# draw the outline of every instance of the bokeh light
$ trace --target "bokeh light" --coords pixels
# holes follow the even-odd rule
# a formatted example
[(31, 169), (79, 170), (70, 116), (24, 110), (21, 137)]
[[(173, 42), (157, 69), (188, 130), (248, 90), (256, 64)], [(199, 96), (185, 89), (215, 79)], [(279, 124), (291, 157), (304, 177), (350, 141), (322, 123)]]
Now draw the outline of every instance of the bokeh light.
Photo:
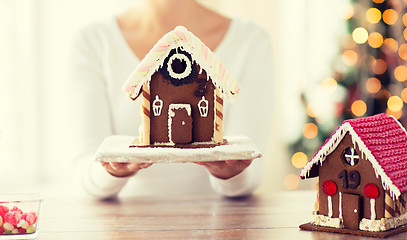
[(373, 93), (377, 93), (381, 88), (381, 84), (380, 80), (377, 79), (377, 78), (371, 77), (373, 78), (369, 78), (366, 82), (366, 88), (368, 92)]
[(383, 0), (371, 0), (376, 3), (378, 3), (376, 4), (382, 3), (385, 1)]
[(407, 60), (407, 45), (406, 43), (401, 45), (400, 46), (400, 47), (398, 51), (399, 53), (400, 58), (404, 59), (402, 60)]
[(345, 20), (348, 20), (352, 18), (354, 14), (354, 9), (352, 5), (348, 4), (349, 5), (346, 5), (343, 12), (343, 16)]
[(386, 24), (391, 25), (397, 22), (398, 18), (398, 13), (393, 9), (388, 9), (383, 12), (383, 17), (382, 15), (383, 20)]
[(376, 98), (381, 99), (387, 99), (391, 97), (391, 93), (387, 90), (386, 89), (382, 89), (376, 94)]
[(311, 139), (316, 137), (318, 133), (318, 127), (313, 123), (309, 123), (305, 124), (305, 125), (303, 129), (303, 134), (305, 138)]
[(337, 82), (334, 78), (330, 77), (325, 79), (321, 82), (320, 86), (323, 87), (325, 92), (329, 92), (330, 93), (334, 92), (337, 88)]
[(372, 63), (372, 70), (375, 74), (380, 75), (386, 72), (387, 68), (387, 63), (382, 59), (376, 59), (378, 60), (373, 60)]
[(393, 112), (396, 112), (401, 110), (403, 106), (403, 100), (398, 96), (392, 96), (388, 99), (387, 103), (388, 109)]
[(352, 50), (347, 50), (343, 52), (342, 58), (344, 63), (349, 66), (355, 65), (358, 59), (358, 56), (356, 52)]
[(401, 97), (404, 102), (407, 103), (407, 88), (404, 88), (401, 93)]
[(312, 104), (308, 104), (306, 107), (306, 111), (307, 115), (314, 118), (318, 116), (317, 115), (314, 110), (314, 108)]
[(383, 43), (383, 37), (380, 33), (376, 32), (374, 32), (369, 35), (368, 40), (369, 45), (373, 48), (379, 48)]
[(354, 115), (359, 117), (364, 115), (365, 114), (367, 110), (367, 106), (365, 102), (361, 100), (357, 100), (353, 102), (351, 106), (351, 110)]
[(290, 174), (284, 177), (284, 185), (286, 189), (291, 190), (297, 189), (299, 185), (299, 177), (297, 175), (293, 174)]
[(353, 30), (352, 35), (354, 41), (359, 44), (362, 44), (366, 42), (368, 38), (368, 32), (365, 28), (361, 27), (359, 27)]
[(396, 111), (392, 111), (389, 109), (387, 109), (386, 112), (387, 116), (388, 115), (394, 116), (396, 119), (400, 119), (402, 115), (402, 110)]
[(292, 156), (291, 161), (293, 166), (300, 169), (301, 168), (303, 168), (308, 161), (307, 155), (305, 153), (301, 152), (297, 152)]
[(386, 38), (383, 43), (384, 47), (385, 46), (393, 52), (397, 52), (398, 50), (398, 45), (399, 45), (397, 41), (395, 39), (391, 38)]
[(401, 65), (395, 68), (397, 69), (394, 70), (394, 74), (395, 78), (399, 81), (403, 81), (407, 80), (407, 67), (403, 65)]
[(366, 11), (366, 18), (369, 23), (374, 24), (378, 23), (381, 19), (381, 14), (380, 10), (379, 10), (376, 8), (371, 8)]
[(407, 28), (405, 28), (403, 32), (404, 39), (407, 41)]

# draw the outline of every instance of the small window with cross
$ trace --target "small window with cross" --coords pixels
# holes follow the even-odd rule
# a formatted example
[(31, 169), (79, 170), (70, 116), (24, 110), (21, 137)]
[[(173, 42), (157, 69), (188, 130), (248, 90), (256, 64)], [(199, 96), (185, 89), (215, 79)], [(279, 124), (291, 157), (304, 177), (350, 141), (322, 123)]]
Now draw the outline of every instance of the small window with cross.
[(346, 163), (351, 166), (358, 164), (359, 160), (359, 156), (355, 149), (350, 147), (349, 147), (347, 148), (346, 148), (343, 154), (343, 158)]

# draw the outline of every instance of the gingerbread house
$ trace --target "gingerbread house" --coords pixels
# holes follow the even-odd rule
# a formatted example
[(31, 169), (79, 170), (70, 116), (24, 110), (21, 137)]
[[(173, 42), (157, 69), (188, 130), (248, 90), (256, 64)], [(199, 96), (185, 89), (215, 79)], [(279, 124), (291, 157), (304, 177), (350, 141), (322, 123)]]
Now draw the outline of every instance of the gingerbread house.
[(223, 98), (232, 99), (239, 91), (239, 85), (221, 63), (212, 51), (198, 38), (182, 26), (178, 26), (172, 31), (163, 36), (143, 59), (125, 83), (123, 89), (133, 101), (142, 97), (141, 103), (142, 125), (140, 129), (140, 140), (143, 145), (169, 145), (199, 143), (210, 144), (218, 144), (223, 142)]
[(339, 232), (346, 231), (353, 233), (357, 231), (381, 232), (403, 227), (407, 222), (407, 134), (405, 129), (394, 117), (383, 114), (358, 119), (346, 120), (325, 143), (302, 170), (300, 175), (302, 179), (308, 178), (319, 177), (319, 207), (316, 211), (315, 218), (311, 223), (314, 227), (317, 226), (335, 229)]

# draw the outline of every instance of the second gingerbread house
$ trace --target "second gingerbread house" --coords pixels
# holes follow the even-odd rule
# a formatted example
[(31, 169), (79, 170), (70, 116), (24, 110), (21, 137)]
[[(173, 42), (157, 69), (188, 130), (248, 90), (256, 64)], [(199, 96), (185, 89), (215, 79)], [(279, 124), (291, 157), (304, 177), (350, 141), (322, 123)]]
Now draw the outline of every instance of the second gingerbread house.
[(405, 129), (394, 117), (383, 114), (359, 119), (346, 120), (326, 142), (307, 164), (301, 172), (301, 178), (308, 178), (319, 177), (319, 202), (314, 221), (309, 225), (303, 225), (304, 229), (352, 233), (358, 234), (357, 231), (378, 232), (384, 232), (401, 227), (407, 223), (407, 134)]

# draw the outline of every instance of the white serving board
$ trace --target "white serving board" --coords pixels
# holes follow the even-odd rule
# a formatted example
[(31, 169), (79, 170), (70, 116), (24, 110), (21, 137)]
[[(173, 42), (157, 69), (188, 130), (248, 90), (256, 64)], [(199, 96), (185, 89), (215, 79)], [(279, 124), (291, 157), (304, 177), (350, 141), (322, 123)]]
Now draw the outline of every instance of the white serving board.
[(261, 154), (250, 138), (242, 136), (225, 137), (228, 143), (229, 144), (205, 148), (186, 148), (164, 147), (128, 147), (133, 144), (136, 137), (132, 136), (113, 135), (106, 138), (103, 143), (99, 146), (95, 157), (96, 161), (107, 162), (135, 162), (154, 163), (185, 162), (216, 161), (253, 159), (261, 157)]

